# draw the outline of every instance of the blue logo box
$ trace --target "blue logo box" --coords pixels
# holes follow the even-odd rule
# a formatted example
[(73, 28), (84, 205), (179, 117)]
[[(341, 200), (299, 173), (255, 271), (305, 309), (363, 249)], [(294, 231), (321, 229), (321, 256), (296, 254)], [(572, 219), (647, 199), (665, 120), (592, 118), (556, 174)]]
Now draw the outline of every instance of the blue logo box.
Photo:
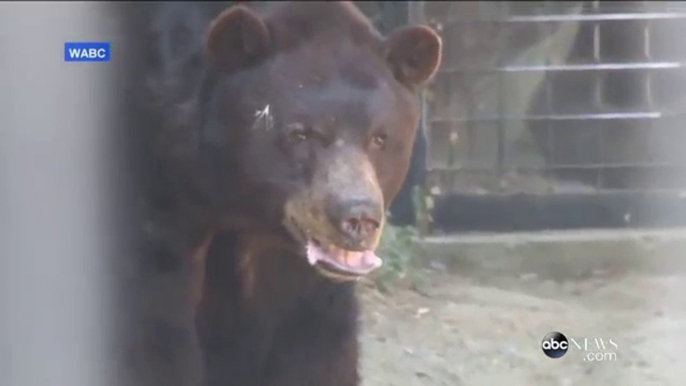
[(65, 62), (110, 62), (110, 42), (64, 42), (64, 58)]

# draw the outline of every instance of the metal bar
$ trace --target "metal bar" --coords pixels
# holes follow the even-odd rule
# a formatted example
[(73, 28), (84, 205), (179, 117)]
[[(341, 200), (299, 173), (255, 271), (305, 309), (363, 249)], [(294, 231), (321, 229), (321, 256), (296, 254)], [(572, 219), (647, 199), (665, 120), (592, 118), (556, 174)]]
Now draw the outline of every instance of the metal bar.
[[(422, 132), (417, 135), (423, 134), (426, 142), (426, 149), (423, 162), (424, 165), (430, 165), (431, 161), (431, 152), (428, 150), (432, 148), (432, 137), (430, 131), (430, 124), (428, 121), (428, 105), (426, 95), (426, 91), (425, 89), (420, 92), (420, 125), (418, 130)], [(425, 23), (424, 5), (424, 1), (411, 1), (407, 7), (407, 18), (409, 23), (414, 24)], [(421, 188), (425, 188), (425, 183), (423, 183)], [(423, 173), (428, 169), (425, 167)], [(423, 182), (427, 180), (422, 177)]]
[(557, 121), (580, 120), (651, 120), (663, 118), (675, 118), (684, 117), (686, 113), (682, 112), (627, 112), (590, 114), (562, 115), (533, 115), (511, 116), (497, 117), (499, 116), (487, 116), (467, 118), (436, 118), (430, 121), (430, 125), (437, 125), (456, 124), (473, 121), (480, 122), (489, 122), (503, 120), (509, 121), (513, 120), (528, 121), (553, 120)]
[[(603, 95), (603, 83), (599, 80), (597, 74), (595, 78), (594, 97), (594, 101), (597, 107), (604, 110), (603, 106), (604, 102)], [(604, 144), (604, 130), (600, 129), (595, 131), (595, 135), (598, 145), (598, 155), (599, 159), (603, 159), (604, 147), (603, 142)], [(596, 176), (596, 188), (600, 189), (603, 183), (603, 176), (601, 171)]]
[[(623, 169), (660, 168), (682, 169), (686, 170), (686, 164), (654, 164), (620, 163), (614, 164), (573, 164), (569, 165), (565, 164), (542, 166), (517, 166), (507, 167), (508, 170), (532, 171), (553, 170), (584, 170), (607, 169)], [(456, 168), (434, 166), (427, 169), (431, 172), (446, 172), (450, 173), (455, 172), (481, 172), (491, 170), (491, 167), (481, 166), (467, 166)]]
[(512, 16), (505, 18), (490, 18), (486, 17), (465, 19), (461, 18), (449, 18), (444, 25), (464, 23), (525, 23), (548, 22), (576, 22), (599, 21), (636, 20), (665, 20), (686, 19), (686, 7), (683, 12), (634, 13), (590, 14), (547, 15), (532, 15)]
[[(631, 195), (632, 194), (656, 194), (674, 196), (682, 198), (686, 198), (686, 194), (672, 189), (634, 189), (630, 188), (624, 189), (608, 188), (607, 188), (588, 191), (579, 191), (572, 194), (576, 196), (588, 196), (589, 198), (599, 196)], [(456, 195), (463, 197), (484, 197), (484, 194), (476, 193), (465, 193), (453, 194), (455, 193), (441, 191), (435, 194), (436, 197)], [(522, 193), (516, 192), (489, 192), (487, 196), (497, 198), (518, 196), (522, 196)], [(525, 195), (531, 197), (550, 198), (551, 194), (546, 193), (528, 192)]]
[[(599, 63), (601, 60), (600, 37), (600, 24), (597, 20), (593, 25), (593, 58), (595, 63)], [(597, 11), (599, 7), (599, 1), (593, 1), (592, 5), (594, 10)]]
[[(427, 170), (434, 181), (443, 181), (454, 175), (458, 184), (462, 175), (483, 177), (492, 190), (482, 196), (484, 200), (509, 194), (498, 186), (499, 176), (512, 171), (528, 172), (549, 182), (554, 186), (577, 175), (589, 184), (587, 197), (632, 192), (663, 192), (680, 195), (678, 185), (686, 174), (686, 162), (672, 157), (650, 164), (630, 153), (621, 162), (607, 163), (603, 155), (608, 146), (633, 146), (638, 140), (642, 146), (646, 140), (643, 134), (650, 134), (647, 139), (654, 141), (668, 140), (643, 131), (651, 129), (655, 124), (678, 125), (677, 119), (686, 119), (686, 112), (678, 107), (659, 107), (654, 99), (653, 88), (664, 85), (649, 77), (654, 74), (661, 76), (683, 71), (686, 66), (684, 58), (662, 52), (663, 57), (655, 57), (652, 51), (658, 48), (664, 51), (664, 38), (655, 39), (660, 23), (681, 24), (686, 18), (686, 5), (672, 3), (656, 8), (643, 2), (630, 9), (625, 7), (618, 13), (611, 13), (615, 9), (604, 10), (603, 3), (594, 0), (578, 14), (565, 14), (548, 8), (549, 3), (542, 4), (530, 14), (513, 15), (506, 13), (472, 16), (446, 15), (442, 24), (447, 36), (461, 24), (494, 23), (495, 27), (538, 28), (539, 33), (549, 36), (548, 28), (563, 23), (579, 23), (584, 35), (576, 36), (569, 55), (586, 55), (582, 58), (572, 59), (550, 65), (551, 61), (533, 60), (505, 63), (498, 61), (488, 67), (464, 68), (450, 64), (440, 70), (438, 82), (462, 79), (463, 73), (478, 76), (496, 76), (500, 81), (496, 87), (502, 87), (503, 78), (526, 81), (529, 74), (546, 77), (571, 72), (584, 75), (582, 87), (593, 90), (592, 102), (586, 109), (572, 114), (561, 112), (548, 100), (539, 101), (548, 104), (548, 111), (520, 112), (506, 115), (502, 91), (498, 96), (498, 110), (478, 116), (454, 117), (449, 108), (443, 116), (430, 116), (430, 126), (436, 130), (448, 130), (456, 125), (467, 126), (479, 121), (498, 126), (498, 139), (489, 145), (488, 152), (498, 151), (498, 165), (434, 165)], [(523, 121), (524, 127), (530, 121), (543, 121), (542, 130), (548, 129), (548, 143), (539, 142), (541, 149), (546, 145), (550, 149), (542, 166), (510, 166), (502, 157), (503, 138), (508, 140), (510, 121)], [(560, 135), (574, 135), (575, 122), (578, 127), (591, 122), (599, 126), (596, 135), (587, 138), (601, 148), (579, 166), (561, 160), (563, 164), (555, 165), (556, 152), (563, 143)], [(606, 87), (615, 85), (605, 79), (628, 75), (629, 85), (618, 84), (628, 92), (647, 92), (648, 95), (622, 95), (616, 100), (603, 101), (602, 98), (614, 98)], [(617, 126), (613, 121), (621, 121), (634, 124), (627, 128), (627, 136), (617, 144), (612, 143), (615, 137), (608, 137), (605, 128)], [(625, 41), (635, 37), (621, 37), (617, 30), (607, 30), (613, 24), (637, 24), (640, 41)], [(671, 189), (656, 189), (659, 185), (640, 179), (647, 176), (648, 180), (654, 176), (675, 187)], [(450, 185), (441, 190), (444, 195), (461, 195), (459, 186)], [(565, 192), (551, 192), (538, 195), (554, 201), (562, 196)], [(629, 108), (629, 103), (637, 102), (639, 96), (647, 97), (649, 104)], [(520, 192), (521, 196), (535, 201), (538, 197), (532, 192)], [(616, 128), (612, 135), (622, 135), (621, 127)], [(633, 138), (633, 127), (642, 134)], [(532, 23), (545, 23), (539, 26), (524, 26)], [(644, 76), (646, 84), (637, 84)], [(659, 145), (653, 144), (650, 149), (659, 149)], [(450, 209), (445, 205), (438, 212)], [(561, 123), (567, 123), (563, 133)], [(558, 148), (553, 148), (552, 143), (559, 143)], [(582, 51), (579, 44), (585, 45)]]
[(651, 39), (650, 32), (651, 26), (648, 22), (644, 26), (643, 36), (644, 44), (644, 54), (646, 58), (651, 59), (652, 57)]
[[(505, 168), (505, 125), (506, 121), (502, 120), (497, 120), (497, 178), (501, 181), (504, 174)], [(507, 103), (505, 94), (504, 85), (505, 80), (502, 72), (498, 72), (496, 80), (498, 90), (497, 97), (497, 101), (498, 107), (497, 109), (499, 117), (505, 115), (506, 108), (505, 104)], [(505, 49), (506, 37), (501, 33), (498, 37), (497, 67), (503, 67)], [(500, 2), (500, 12), (504, 13), (508, 11), (509, 2)]]
[(512, 73), (525, 72), (558, 72), (563, 71), (567, 72), (574, 71), (609, 71), (632, 70), (649, 70), (672, 69), (678, 69), (686, 67), (686, 62), (635, 62), (633, 63), (600, 63), (578, 64), (544, 65), (510, 66), (486, 68), (468, 68), (450, 67), (441, 69), (438, 74), (445, 75), (451, 75), (455, 73), (464, 74), (476, 74), (502, 72)]
[[(601, 65), (602, 57), (602, 51), (600, 31), (600, 22), (596, 20), (593, 24), (593, 59), (596, 65)], [(597, 107), (601, 109), (604, 107), (603, 88), (603, 84), (600, 80), (598, 74), (594, 78), (595, 82), (594, 87), (594, 101)], [(597, 130), (595, 134), (598, 142), (599, 155), (599, 159), (603, 159), (603, 130)], [(603, 176), (601, 171), (596, 174), (595, 187), (596, 189), (601, 190), (603, 185)], [(600, 7), (600, 0), (595, 0), (593, 3), (593, 10), (597, 12)]]
[[(446, 233), (470, 231), (500, 232), (504, 231), (551, 230), (652, 227), (686, 227), (686, 202), (680, 192), (670, 192), (620, 191), (608, 191), (548, 194), (524, 194), (516, 192), (500, 194), (496, 193), (487, 195), (465, 194), (441, 195), (436, 198), (433, 222), (434, 230)], [(632, 215), (629, 223), (626, 217), (627, 213)]]
[[(552, 78), (550, 73), (545, 73), (543, 77), (545, 97), (546, 110), (546, 114), (552, 115), (556, 115), (556, 110), (553, 104), (553, 85)], [(550, 156), (549, 162), (555, 162), (555, 155), (554, 136), (553, 121), (548, 121), (544, 123), (547, 136), (547, 140), (545, 144), (549, 158)], [(545, 66), (550, 67), (553, 62), (551, 46), (552, 44), (550, 39), (546, 39), (545, 42), (546, 53), (545, 58)], [(542, 173), (544, 178), (550, 178), (548, 171), (543, 171)], [(548, 28), (543, 28), (547, 34), (550, 34), (550, 30), (549, 25), (544, 25)]]

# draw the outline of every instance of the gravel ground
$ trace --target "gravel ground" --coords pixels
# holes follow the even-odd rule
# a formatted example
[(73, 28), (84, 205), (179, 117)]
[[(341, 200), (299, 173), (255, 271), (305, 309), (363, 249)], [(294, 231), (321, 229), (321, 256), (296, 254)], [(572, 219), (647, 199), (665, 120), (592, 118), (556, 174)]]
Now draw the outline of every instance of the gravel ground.
[[(677, 365), (677, 346), (686, 342), (686, 276), (649, 276), (634, 274), (610, 277), (598, 275), (575, 281), (559, 282), (540, 279), (534, 275), (488, 277), (479, 279), (438, 272), (425, 272), (429, 290), (424, 295), (404, 288), (385, 296), (366, 286), (361, 291), (364, 306), (362, 344), (362, 372), (365, 386), (398, 386), (479, 385), (490, 386), (499, 384), (526, 385), (622, 385), (686, 385), (686, 369)], [(617, 343), (616, 358), (599, 362), (585, 361), (582, 352), (570, 349), (564, 357), (557, 359), (546, 358), (540, 347), (544, 335), (551, 331), (561, 331), (568, 337), (611, 338)]]

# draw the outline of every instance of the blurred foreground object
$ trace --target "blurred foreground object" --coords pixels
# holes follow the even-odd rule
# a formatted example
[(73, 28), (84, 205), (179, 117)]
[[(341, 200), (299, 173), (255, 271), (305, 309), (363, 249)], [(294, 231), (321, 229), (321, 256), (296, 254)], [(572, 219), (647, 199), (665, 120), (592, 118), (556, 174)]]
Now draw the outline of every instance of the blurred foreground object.
[(109, 320), (109, 282), (103, 275), (105, 258), (109, 252), (106, 243), (109, 194), (107, 152), (108, 135), (114, 123), (112, 112), (112, 68), (109, 63), (67, 63), (64, 59), (64, 43), (68, 41), (101, 41), (112, 37), (112, 19), (106, 3), (46, 3), (2, 2), (0, 6), (0, 263), (0, 384), (5, 386), (61, 385), (78, 386), (105, 385)]

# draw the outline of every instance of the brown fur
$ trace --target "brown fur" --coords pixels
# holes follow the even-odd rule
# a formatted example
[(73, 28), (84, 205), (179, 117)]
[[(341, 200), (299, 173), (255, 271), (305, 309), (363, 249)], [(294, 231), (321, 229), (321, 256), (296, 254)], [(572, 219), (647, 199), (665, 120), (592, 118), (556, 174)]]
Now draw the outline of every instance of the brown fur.
[[(357, 307), (354, 282), (342, 282), (320, 266), (312, 267), (304, 257), (304, 246), (311, 237), (356, 250), (376, 248), (385, 220), (385, 211), (405, 180), (419, 118), (419, 105), (415, 93), (433, 77), (441, 58), (441, 39), (427, 27), (407, 27), (382, 37), (351, 2), (294, 2), (276, 5), (262, 14), (241, 5), (222, 12), (210, 25), (205, 38), (204, 54), (208, 64), (206, 76), (198, 86), (193, 108), (185, 112), (178, 146), (164, 145), (170, 151), (173, 166), (184, 181), (180, 183), (189, 193), (182, 201), (203, 230), (193, 254), (194, 274), (193, 295), (199, 338), (205, 355), (206, 385), (265, 386), (358, 386)], [(357, 234), (342, 226), (352, 216), (357, 216), (373, 226), (356, 227), (369, 233)], [(255, 114), (269, 106), (269, 113), (258, 119)]]
[(203, 300), (204, 292), (206, 291), (205, 284), (205, 276), (207, 252), (214, 237), (214, 231), (205, 237), (204, 241), (194, 251), (191, 258), (191, 282), (190, 286), (191, 290), (191, 299), (195, 316)]

